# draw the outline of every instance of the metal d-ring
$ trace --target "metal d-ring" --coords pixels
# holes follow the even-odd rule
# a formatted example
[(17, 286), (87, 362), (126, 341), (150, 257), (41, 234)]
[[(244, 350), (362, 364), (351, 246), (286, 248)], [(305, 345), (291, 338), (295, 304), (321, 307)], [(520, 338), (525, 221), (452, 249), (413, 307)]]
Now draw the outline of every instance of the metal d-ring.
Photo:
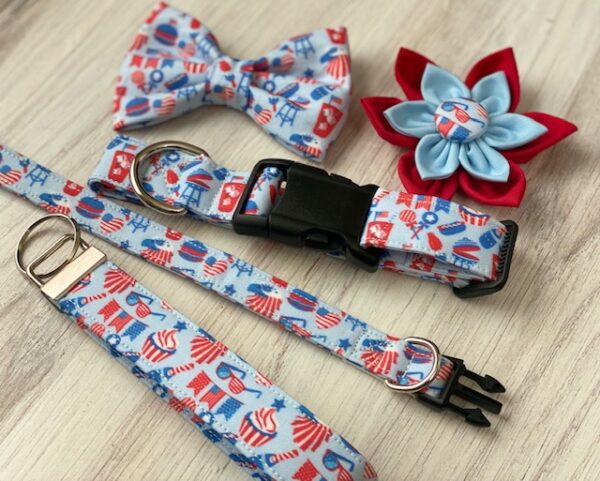
[[(65, 215), (56, 213), (47, 215), (35, 221), (28, 227), (20, 238), (15, 256), (15, 260), (18, 268), (21, 272), (39, 283), (40, 279), (44, 279), (53, 276), (71, 262), (76, 256), (81, 244), (81, 234), (79, 225), (71, 218)], [(52, 219), (58, 219), (68, 223), (72, 229), (72, 233), (64, 235), (35, 259), (28, 266), (24, 266), (23, 255), (29, 239), (33, 231), (40, 225)], [(43, 273), (34, 273), (30, 272), (32, 266), (36, 266), (65, 244), (67, 240), (72, 240), (73, 246), (70, 253), (60, 265), (50, 271)]]
[(408, 337), (404, 339), (405, 343), (411, 343), (425, 347), (431, 351), (433, 359), (433, 366), (428, 375), (416, 384), (404, 385), (399, 384), (386, 379), (385, 383), (387, 387), (395, 391), (406, 393), (413, 393), (422, 389), (431, 383), (437, 376), (441, 366), (441, 357), (439, 349), (435, 343), (427, 339), (419, 337)]
[(147, 158), (155, 154), (167, 150), (179, 150), (190, 154), (199, 156), (201, 155), (209, 157), (208, 153), (203, 149), (192, 144), (184, 142), (167, 140), (154, 143), (147, 146), (136, 154), (131, 164), (129, 176), (131, 184), (135, 193), (143, 204), (161, 213), (171, 215), (183, 215), (187, 213), (186, 207), (175, 207), (152, 197), (146, 190), (143, 184), (141, 173), (141, 168)]

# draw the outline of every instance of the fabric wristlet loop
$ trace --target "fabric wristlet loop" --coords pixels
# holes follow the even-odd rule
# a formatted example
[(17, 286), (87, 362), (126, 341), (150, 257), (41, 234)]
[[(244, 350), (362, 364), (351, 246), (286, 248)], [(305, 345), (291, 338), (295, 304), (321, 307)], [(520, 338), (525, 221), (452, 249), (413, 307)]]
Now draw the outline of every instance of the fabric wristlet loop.
[[(150, 292), (131, 276), (107, 260), (105, 255), (73, 235), (66, 234), (80, 254), (73, 258), (69, 256), (40, 289), (58, 309), (76, 322), (78, 326), (107, 350), (156, 394), (197, 427), (252, 477), (268, 480), (295, 481), (305, 472), (312, 471), (323, 480), (338, 481), (342, 475), (349, 481), (376, 480), (376, 473), (366, 459), (343, 438), (322, 422), (307, 408), (293, 399), (229, 349)], [(17, 266), (38, 286), (37, 276), (31, 274), (35, 265), (52, 256), (55, 243), (26, 267), (18, 256)], [(18, 252), (22, 252), (27, 242), (28, 233), (43, 221), (57, 217), (77, 226), (75, 221), (61, 214), (52, 214), (37, 221), (27, 230), (19, 244)]]

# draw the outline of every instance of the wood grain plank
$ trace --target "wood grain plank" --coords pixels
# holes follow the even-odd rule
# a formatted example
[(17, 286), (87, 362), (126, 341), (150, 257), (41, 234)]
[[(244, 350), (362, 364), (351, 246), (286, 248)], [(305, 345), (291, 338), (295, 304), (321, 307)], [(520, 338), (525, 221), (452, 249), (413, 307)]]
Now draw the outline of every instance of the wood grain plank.
[[(600, 478), (600, 374), (600, 304), (600, 180), (599, 157), (600, 115), (596, 101), (600, 96), (600, 4), (591, 0), (422, 2), (414, 0), (377, 2), (293, 0), (277, 4), (262, 0), (177, 1), (177, 6), (198, 16), (212, 28), (225, 52), (240, 57), (256, 57), (291, 35), (329, 25), (348, 26), (353, 58), (353, 97), (349, 121), (329, 155), (326, 168), (358, 180), (400, 189), (395, 170), (400, 150), (377, 138), (357, 102), (362, 95), (402, 95), (393, 77), (393, 60), (400, 45), (416, 49), (462, 76), (476, 59), (498, 49), (513, 45), (521, 71), (523, 111), (544, 111), (574, 120), (580, 133), (524, 166), (530, 187), (520, 209), (484, 208), (499, 218), (513, 218), (522, 226), (509, 285), (498, 295), (472, 301), (458, 301), (446, 287), (388, 273), (368, 274), (314, 252), (297, 250), (258, 239), (241, 238), (187, 219), (167, 220), (176, 228), (248, 260), (397, 335), (421, 335), (435, 339), (447, 353), (466, 358), (473, 369), (492, 373), (507, 383), (506, 409), (487, 432), (468, 427), (449, 414), (435, 413), (409, 399), (386, 391), (380, 384), (317, 349), (213, 295), (94, 239), (108, 255), (161, 297), (224, 342), (351, 440), (374, 463), (382, 480), (596, 480)], [(17, 276), (11, 256), (20, 232), (41, 213), (5, 192), (0, 192), (0, 279), (5, 279), (0, 300), (0, 480), (241, 480), (244, 475), (228, 459), (131, 376), (38, 295), (26, 281)], [(85, 182), (110, 135), (110, 102), (120, 60), (153, 2), (77, 2), (73, 0), (0, 0), (0, 140), (75, 180)], [(148, 141), (175, 138), (200, 144), (230, 168), (249, 169), (258, 158), (292, 156), (243, 116), (223, 108), (206, 108), (134, 134)]]

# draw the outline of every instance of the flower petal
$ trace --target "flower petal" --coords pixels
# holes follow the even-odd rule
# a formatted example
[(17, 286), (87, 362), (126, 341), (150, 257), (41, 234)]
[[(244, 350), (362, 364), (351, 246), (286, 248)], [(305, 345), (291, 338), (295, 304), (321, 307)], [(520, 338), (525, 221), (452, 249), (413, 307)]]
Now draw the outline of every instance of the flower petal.
[(478, 202), (489, 205), (516, 207), (519, 206), (525, 193), (526, 183), (525, 175), (519, 166), (509, 161), (510, 173), (505, 183), (491, 182), (476, 179), (471, 176), (465, 171), (459, 171), (458, 180), (461, 190), (468, 196)]
[(564, 119), (543, 113), (533, 112), (521, 114), (532, 119), (541, 124), (547, 128), (547, 132), (532, 142), (519, 148), (503, 151), (503, 155), (510, 160), (517, 163), (525, 163), (532, 159), (535, 155), (552, 146), (573, 133), (577, 131), (577, 127), (573, 124)]
[(411, 193), (430, 195), (447, 199), (451, 199), (455, 192), (458, 186), (458, 173), (456, 172), (451, 176), (445, 179), (433, 180), (423, 180), (418, 173), (415, 162), (415, 153), (411, 151), (402, 155), (399, 160), (397, 170), (400, 178), (407, 191)]
[(423, 76), (421, 83), (421, 92), (425, 100), (435, 105), (439, 105), (442, 101), (460, 97), (471, 98), (471, 92), (461, 80), (451, 73), (433, 64), (427, 64)]
[(459, 151), (459, 144), (447, 141), (438, 133), (425, 135), (418, 143), (415, 153), (415, 161), (420, 177), (424, 180), (442, 179), (450, 176), (457, 170), (459, 163), (458, 157)]
[(536, 139), (545, 134), (548, 130), (543, 124), (539, 123), (532, 119), (523, 115), (512, 113), (507, 113), (490, 119), (487, 129), (482, 139), (492, 147), (500, 149), (513, 149), (524, 145)]
[(514, 111), (518, 104), (520, 97), (520, 93), (519, 76), (517, 67), (512, 48), (508, 48), (494, 53), (478, 61), (472, 68), (465, 80), (466, 85), (471, 88), (481, 79), (486, 76), (495, 72), (504, 71), (510, 90), (510, 97), (511, 101), (509, 111)]
[(399, 99), (391, 97), (362, 97), (361, 104), (366, 114), (379, 136), (391, 144), (407, 148), (415, 148), (418, 142), (418, 138), (407, 136), (395, 131), (390, 125), (383, 115), (384, 111), (393, 106), (402, 102)]
[(506, 182), (509, 175), (509, 165), (507, 159), (502, 156), (499, 152), (492, 148), (480, 139), (460, 145), (458, 156), (461, 165), (470, 175), (478, 179), (494, 182)]
[(392, 128), (401, 133), (407, 135), (420, 138), (428, 134), (436, 132), (435, 122), (434, 120), (435, 106), (425, 101), (408, 101), (394, 105), (383, 112), (383, 115), (388, 121)]
[(487, 111), (490, 117), (508, 112), (510, 105), (510, 89), (504, 72), (500, 71), (489, 75), (481, 79), (472, 87), (473, 99), (480, 103)]
[(421, 82), (426, 65), (433, 62), (416, 52), (405, 48), (400, 48), (395, 63), (395, 76), (397, 81), (403, 90), (408, 100), (420, 100), (423, 98), (421, 94)]

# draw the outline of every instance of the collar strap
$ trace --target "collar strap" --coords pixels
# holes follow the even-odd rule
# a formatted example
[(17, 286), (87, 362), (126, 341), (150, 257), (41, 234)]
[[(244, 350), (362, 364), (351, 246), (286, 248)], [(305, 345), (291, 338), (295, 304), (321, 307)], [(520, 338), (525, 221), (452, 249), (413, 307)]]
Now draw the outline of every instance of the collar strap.
[[(117, 136), (108, 145), (89, 182), (91, 188), (108, 196), (135, 202), (142, 202), (164, 213), (185, 213), (201, 220), (232, 228), (239, 234), (267, 237), (294, 246), (307, 246), (323, 250), (334, 256), (347, 258), (354, 264), (371, 272), (380, 269), (411, 275), (452, 285), (458, 297), (473, 297), (498, 292), (507, 282), (518, 226), (512, 221), (499, 222), (488, 215), (441, 198), (391, 191), (372, 185), (359, 186), (348, 179), (311, 166), (287, 160), (271, 159), (260, 161), (251, 173), (226, 169), (216, 164), (203, 150), (185, 143), (163, 142), (148, 146), (132, 137)], [(150, 161), (151, 169), (144, 165), (146, 160)]]
[[(156, 394), (197, 427), (211, 441), (224, 451), (252, 477), (267, 480), (315, 479), (301, 476), (305, 472), (312, 472), (317, 479), (335, 481), (340, 479), (356, 481), (376, 480), (376, 473), (366, 459), (343, 438), (320, 420), (306, 407), (293, 399), (221, 342), (174, 310), (165, 302), (149, 291), (129, 274), (107, 260), (103, 253), (67, 234), (63, 236), (40, 257), (27, 266), (19, 265), (61, 312), (67, 315)], [(57, 252), (53, 247), (66, 240), (78, 248), (79, 256), (69, 259), (59, 271), (40, 282), (40, 276), (35, 271), (39, 263)], [(26, 242), (25, 236), (20, 245), (19, 253)], [(59, 214), (48, 217), (68, 218)]]
[[(140, 214), (118, 205), (88, 189), (58, 175), (5, 146), (0, 150), (2, 171), (7, 181), (0, 185), (52, 213), (61, 213), (70, 216), (89, 232), (147, 261), (184, 277), (232, 301), (344, 359), (353, 365), (387, 382), (391, 386), (415, 386), (436, 371), (435, 379), (419, 391), (419, 399), (433, 398), (441, 407), (447, 407), (455, 388), (447, 388), (447, 381), (455, 369), (455, 363), (445, 356), (440, 359), (439, 372), (432, 351), (415, 343), (385, 333), (357, 318), (320, 300), (315, 296), (236, 257), (160, 224)], [(474, 408), (482, 417), (481, 425), (490, 425), (478, 408)]]

